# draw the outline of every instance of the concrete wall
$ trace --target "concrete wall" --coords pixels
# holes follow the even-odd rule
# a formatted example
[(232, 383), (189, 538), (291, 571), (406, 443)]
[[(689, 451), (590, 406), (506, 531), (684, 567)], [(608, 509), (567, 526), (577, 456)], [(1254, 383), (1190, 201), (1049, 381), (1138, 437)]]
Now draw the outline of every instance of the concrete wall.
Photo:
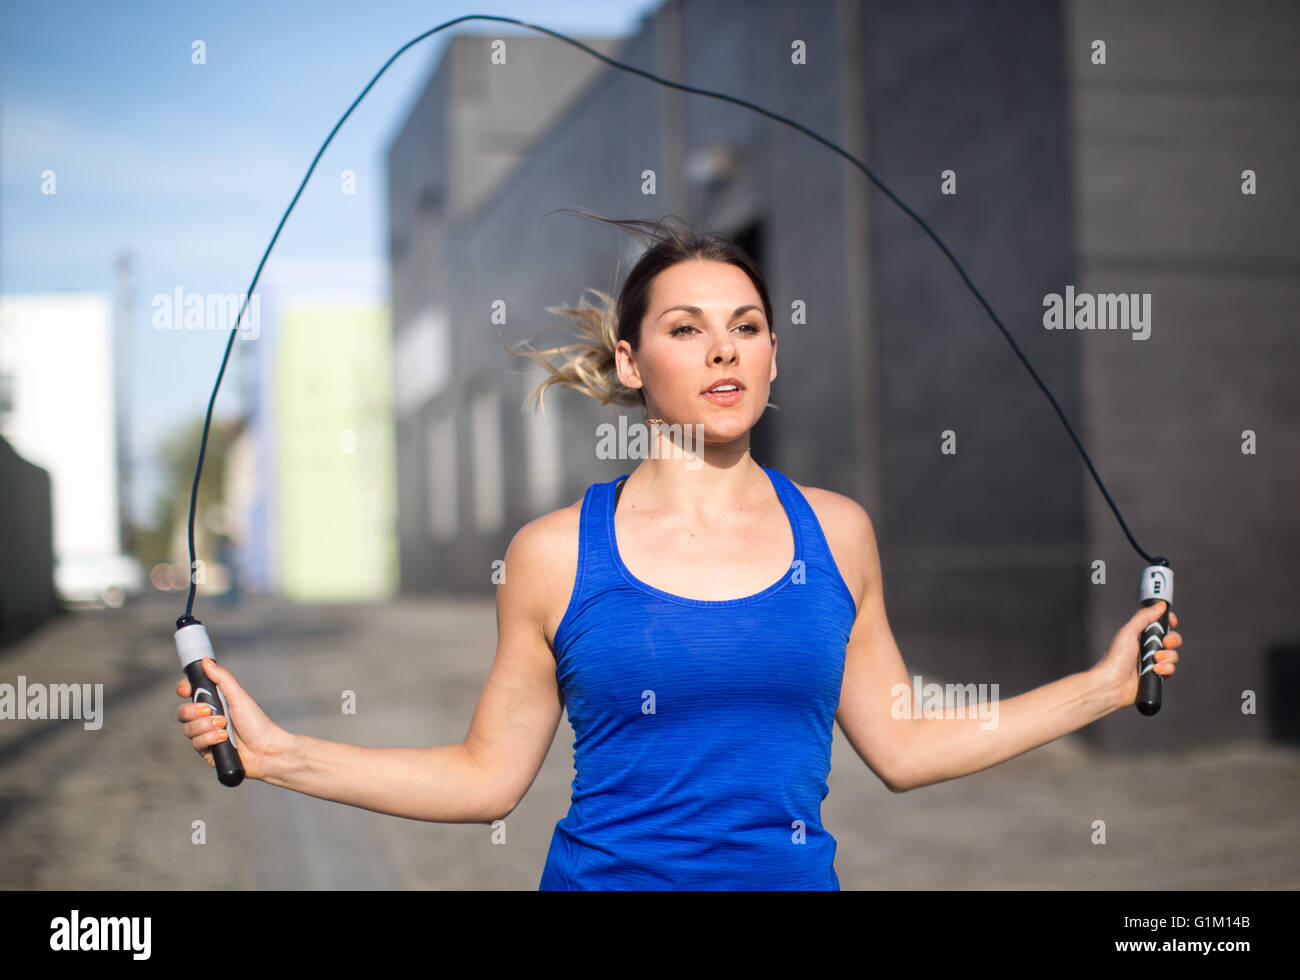
[[(1292, 613), (1300, 566), (1300, 395), (1294, 377), (1300, 346), (1294, 315), (1300, 299), (1300, 197), (1293, 174), (1300, 147), (1300, 7), (1286, 3), (1163, 2), (1138, 4), (1090, 1), (1068, 5), (1066, 60), (1072, 94), (1070, 138), (1080, 290), (1150, 293), (1152, 330), (1146, 342), (1115, 336), (1057, 334), (1053, 339), (1082, 351), (1086, 444), (1140, 545), (1169, 559), (1176, 573), (1175, 607), (1190, 631), (1187, 668), (1166, 689), (1166, 709), (1153, 723), (1135, 714), (1103, 733), (1123, 745), (1137, 738), (1156, 747), (1237, 737), (1256, 738), (1298, 716), (1295, 687), (1281, 681), (1286, 669), (1295, 670), (1300, 634)], [(1142, 560), (1132, 551), (1099, 492), (1087, 490), (1088, 558), (1108, 561), (1108, 585), (1088, 589), (1091, 645), (1100, 647), (1132, 608)], [(1242, 194), (1242, 170), (1258, 174), (1257, 194)], [(1107, 41), (1106, 65), (1091, 63), (1091, 44)], [(1256, 434), (1257, 452), (1241, 452), (1246, 428)], [(1258, 712), (1242, 713), (1243, 696), (1255, 691)], [(1265, 654), (1278, 646), (1273, 667)]]
[(4, 438), (0, 439), (0, 549), (0, 646), (9, 643), (45, 622), (56, 613), (56, 599), (53, 582), (52, 490), (49, 473), (21, 458)]
[[(1296, 397), (1288, 376), (1299, 343), (1283, 318), (1296, 294), (1295, 190), (1286, 185), (1285, 161), (1294, 158), (1296, 105), (1296, 7), (1151, 4), (892, 2), (666, 2), (620, 47), (618, 59), (695, 86), (736, 94), (795, 120), (852, 151), (942, 238), (1055, 396), (1144, 547), (1173, 561), (1190, 653), (1155, 721), (1130, 712), (1085, 734), (1114, 748), (1262, 736), (1261, 716), (1241, 718), (1241, 690), (1261, 692), (1278, 718), (1296, 712), (1277, 701), (1295, 638), (1282, 589), (1296, 581)], [(445, 121), (448, 67), (487, 57), (489, 39), (461, 38), (458, 59), (445, 59), (391, 154), (396, 329), (432, 303), (442, 309), (447, 366), (436, 393), (399, 425), (404, 588), (490, 592), (492, 565), (520, 525), (635, 465), (595, 458), (596, 428), (611, 412), (563, 389), (547, 395), (549, 430), (517, 411), (532, 378), (500, 349), (562, 324), (545, 307), (575, 304), (588, 285), (613, 293), (636, 253), (626, 235), (549, 209), (579, 205), (611, 217), (657, 217), (670, 212), (743, 238), (766, 270), (781, 342), (775, 404), (755, 429), (754, 457), (800, 482), (849, 494), (869, 509), (880, 541), (889, 621), (911, 672), (929, 680), (998, 684), (1002, 699), (1095, 663), (1136, 607), (1140, 560), (1126, 544), (1055, 410), (935, 242), (849, 162), (799, 132), (725, 101), (677, 92), (604, 67), (531, 141), (517, 165), (456, 222), (436, 217), (454, 208), (419, 188), (442, 181), (457, 137)], [(1072, 284), (1079, 290), (1154, 293), (1153, 336), (1044, 330), (1044, 297)], [(500, 99), (531, 97), (540, 83), (519, 61), (492, 76)], [(702, 152), (729, 152), (733, 177), (711, 184), (691, 177)], [(563, 460), (558, 493), (540, 494), (536, 476), (547, 457)], [(1088, 63), (1093, 38), (1110, 39), (1110, 62), (1102, 69)], [(1259, 170), (1262, 194), (1243, 199), (1239, 172)], [(1241, 456), (1240, 431), (1259, 432), (1260, 453)], [(807, 324), (788, 322), (794, 301), (807, 304)], [(1106, 561), (1107, 583), (1092, 584), (1093, 561)], [(641, 193), (645, 170), (656, 171), (657, 194)], [(592, 60), (556, 41), (555, 57)], [(957, 194), (941, 193), (943, 172), (955, 173)], [(429, 523), (441, 500), (454, 520)], [(957, 453), (940, 451), (944, 432), (955, 434)], [(807, 63), (792, 63), (793, 43), (803, 42)], [(435, 217), (412, 231), (419, 206)]]
[[(476, 490), (468, 481), (474, 463), (469, 454), (471, 393), (484, 387), (478, 378), (490, 350), (502, 353), (487, 307), (463, 295), (462, 251), (470, 240), (484, 242), (477, 215), (490, 210), (503, 181), (523, 182), (539, 143), (553, 133), (557, 119), (571, 113), (608, 66), (556, 39), (534, 36), (503, 35), (456, 36), (393, 142), (388, 154), (400, 556), (402, 588), (420, 593), (434, 588), (480, 592), (491, 587), (487, 556), (504, 554), (501, 533), (485, 535), (474, 525)], [(521, 270), (500, 250), (492, 262), (470, 267), (475, 276), (494, 268), (498, 284)], [(579, 37), (596, 50), (613, 55), (621, 42)], [(513, 388), (497, 408), (511, 419), (519, 401)], [(517, 224), (535, 224), (542, 211), (531, 206)], [(517, 518), (518, 510), (507, 507), (502, 530)], [(470, 562), (484, 569), (481, 580), (465, 571)], [(493, 368), (505, 386), (504, 367), (499, 360)], [(517, 474), (508, 470), (497, 483), (509, 484)], [(513, 446), (507, 432), (497, 454)], [(539, 308), (521, 303), (516, 316)], [(506, 298), (508, 292), (497, 288), (490, 298)], [(558, 507), (560, 498), (552, 493), (546, 503)], [(517, 239), (519, 227), (512, 227), (506, 238)], [(480, 471), (502, 470), (480, 464)]]
[[(893, 202), (874, 190), (870, 202), (871, 302), (876, 371), (867, 379), (880, 405), (882, 503), (875, 512), (889, 620), (911, 673), (946, 681), (995, 685), (1004, 699), (1081, 667), (1085, 649), (1081, 460), (1055, 412), (993, 321), (933, 240)], [(1078, 351), (1057, 342), (1041, 328), (1042, 296), (1070, 278), (1073, 260), (1061, 14), (1056, 4), (1013, 2), (963, 4), (927, 0), (909, 4), (867, 3), (862, 25), (869, 160), (873, 172), (943, 240), (1053, 393), (1069, 419), (1081, 420)], [(942, 193), (943, 172), (954, 172), (956, 194)], [(941, 451), (945, 431), (955, 438), (955, 454)]]

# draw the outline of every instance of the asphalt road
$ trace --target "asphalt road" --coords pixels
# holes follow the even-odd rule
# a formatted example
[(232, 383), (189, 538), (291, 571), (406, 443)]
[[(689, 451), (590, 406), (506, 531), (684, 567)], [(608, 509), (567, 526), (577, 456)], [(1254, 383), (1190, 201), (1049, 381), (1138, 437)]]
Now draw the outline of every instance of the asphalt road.
[[(0, 654), (0, 683), (103, 683), (102, 728), (88, 731), (79, 720), (0, 719), (0, 889), (536, 889), (555, 822), (567, 812), (572, 774), (572, 731), (565, 717), (534, 786), (506, 823), (504, 844), (487, 824), (429, 824), (324, 801), (253, 781), (230, 790), (199, 760), (174, 719), (179, 670), (171, 636), (184, 596), (151, 596), (122, 610), (66, 614)], [(836, 868), (843, 889), (1296, 889), (1300, 881), (1300, 753), (1287, 747), (1244, 743), (1163, 756), (1096, 757), (1072, 735), (980, 773), (894, 795), (860, 761), (837, 727), (824, 823), (838, 840)], [(280, 725), (292, 731), (365, 745), (430, 745), (463, 740), (496, 646), (492, 600), (404, 599), (383, 604), (300, 606), (261, 598), (229, 610), (201, 596), (195, 612), (209, 628), (217, 656)], [(356, 691), (357, 714), (342, 714), (342, 691)], [(1106, 843), (1092, 842), (1096, 820), (1105, 820)]]

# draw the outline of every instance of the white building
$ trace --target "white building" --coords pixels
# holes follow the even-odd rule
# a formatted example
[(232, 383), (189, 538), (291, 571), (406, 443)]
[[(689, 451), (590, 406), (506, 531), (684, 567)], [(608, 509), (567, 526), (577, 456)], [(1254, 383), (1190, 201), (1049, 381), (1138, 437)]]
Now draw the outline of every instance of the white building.
[(8, 294), (0, 296), (0, 374), (6, 394), (5, 411), (0, 412), (0, 432), (21, 456), (48, 471), (51, 477), (53, 540), (56, 584), (63, 599), (104, 599), (114, 605), (121, 604), (123, 580), (133, 578), (138, 569), (121, 554), (114, 413), (115, 409), (112, 304), (108, 293)]

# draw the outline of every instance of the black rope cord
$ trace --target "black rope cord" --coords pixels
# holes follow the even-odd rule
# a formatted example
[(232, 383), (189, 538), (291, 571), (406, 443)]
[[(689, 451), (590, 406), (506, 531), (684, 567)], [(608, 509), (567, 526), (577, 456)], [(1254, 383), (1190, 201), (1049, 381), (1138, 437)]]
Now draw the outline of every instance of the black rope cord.
[(1153, 559), (1136, 541), (1081, 442), (1057, 401), (993, 310), (948, 248), (927, 223), (882, 183), (863, 163), (836, 144), (795, 121), (739, 98), (667, 80), (641, 69), (619, 62), (564, 34), (521, 20), (505, 16), (470, 14), (446, 22), (415, 37), (395, 52), (374, 76), (335, 125), (317, 152), (298, 189), (280, 221), (258, 265), (231, 333), (207, 409), (191, 495), (188, 522), (188, 539), (191, 575), (185, 617), (191, 616), (196, 592), (194, 526), (197, 495), (214, 404), (248, 300), (253, 294), (262, 270), (279, 235), (325, 150), (343, 123), (393, 62), (408, 49), (428, 37), (457, 24), (472, 20), (485, 20), (513, 24), (543, 33), (572, 45), (618, 69), (636, 74), (668, 87), (726, 101), (749, 109), (798, 130), (837, 153), (858, 168), (892, 201), (919, 224), (949, 260), (998, 328), (1051, 404), (1084, 460), (1092, 476), (1132, 547), (1150, 564), (1164, 563), (1162, 559)]

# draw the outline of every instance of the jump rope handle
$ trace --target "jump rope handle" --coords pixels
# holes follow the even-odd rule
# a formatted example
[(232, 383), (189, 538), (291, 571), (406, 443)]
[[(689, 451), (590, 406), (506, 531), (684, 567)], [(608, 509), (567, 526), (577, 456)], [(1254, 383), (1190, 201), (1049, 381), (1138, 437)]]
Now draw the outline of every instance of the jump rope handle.
[(1163, 649), (1164, 640), (1169, 631), (1170, 614), (1172, 610), (1174, 589), (1174, 575), (1166, 559), (1157, 557), (1143, 570), (1140, 585), (1141, 606), (1146, 607), (1162, 601), (1166, 603), (1165, 611), (1158, 620), (1148, 625), (1142, 632), (1139, 643), (1139, 683), (1136, 705), (1138, 711), (1147, 717), (1161, 710), (1163, 678), (1155, 672), (1157, 653)]
[[(203, 657), (214, 659), (210, 638), (200, 621), (189, 615), (183, 615), (177, 621), (177, 630), (174, 637), (182, 669), (190, 684), (193, 702), (208, 704), (214, 713), (228, 716), (220, 689), (204, 672), (202, 664)], [(218, 779), (224, 786), (235, 787), (243, 781), (245, 773), (234, 743), (234, 736), (227, 725), (228, 738), (211, 746)]]

